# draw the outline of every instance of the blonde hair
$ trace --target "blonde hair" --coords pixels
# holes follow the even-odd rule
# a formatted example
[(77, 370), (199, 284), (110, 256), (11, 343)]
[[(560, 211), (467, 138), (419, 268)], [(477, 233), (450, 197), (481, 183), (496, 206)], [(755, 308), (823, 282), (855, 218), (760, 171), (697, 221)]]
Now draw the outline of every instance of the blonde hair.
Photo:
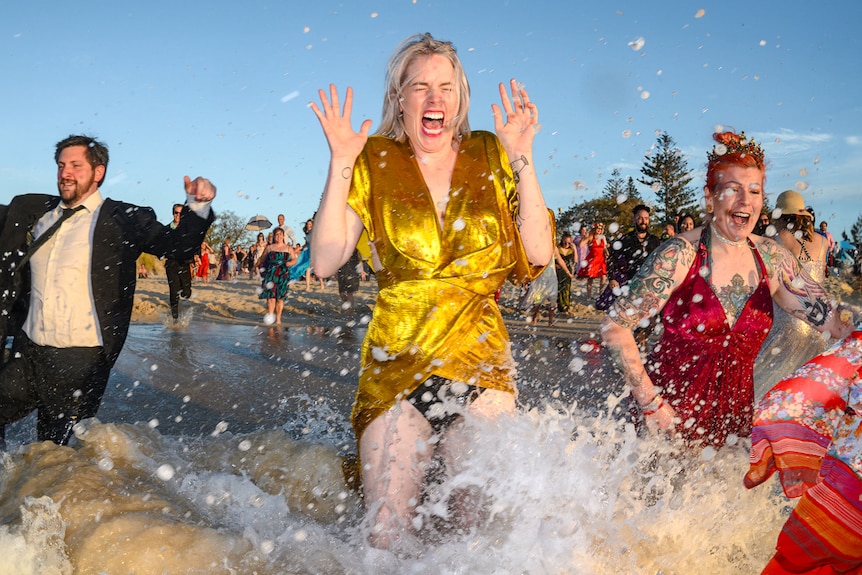
[(454, 68), (455, 82), (458, 98), (458, 111), (455, 120), (455, 134), (459, 137), (469, 136), (470, 130), (468, 119), (470, 88), (462, 65), (452, 42), (436, 40), (428, 33), (410, 36), (396, 48), (388, 64), (381, 122), (375, 134), (391, 137), (400, 142), (406, 141), (407, 136), (401, 113), (400, 104), (404, 87), (410, 83), (411, 79), (407, 77), (407, 70), (414, 60), (424, 56), (441, 55), (448, 59)]

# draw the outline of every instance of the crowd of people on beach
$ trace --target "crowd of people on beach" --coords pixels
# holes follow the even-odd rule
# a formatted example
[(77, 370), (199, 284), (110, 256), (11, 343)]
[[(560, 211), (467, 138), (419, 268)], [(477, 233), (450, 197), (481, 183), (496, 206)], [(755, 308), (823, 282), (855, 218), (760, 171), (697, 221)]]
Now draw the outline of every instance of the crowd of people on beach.
[[(182, 297), (189, 299), (191, 292), (191, 279), (207, 285), (212, 274), (215, 281), (234, 281), (244, 278), (261, 283), (257, 291), (259, 299), (265, 300), (264, 323), (281, 324), (284, 305), (292, 286), (300, 286), (304, 281), (305, 291), (311, 291), (319, 283), (320, 291), (326, 291), (327, 282), (335, 281), (342, 304), (341, 311), (348, 311), (354, 307), (354, 297), (360, 286), (359, 282), (367, 280), (369, 275), (368, 265), (357, 249), (354, 258), (339, 269), (335, 275), (328, 277), (319, 276), (310, 265), (311, 251), (311, 232), (314, 220), (309, 218), (303, 226), (304, 241), (300, 243), (296, 238), (292, 229), (285, 225), (285, 214), (279, 214), (276, 219), (277, 225), (270, 231), (257, 233), (255, 243), (248, 246), (232, 245), (231, 238), (225, 238), (218, 253), (204, 240), (193, 258), (180, 263), (165, 259), (166, 275), (171, 289), (169, 297), (173, 319), (177, 320), (180, 288), (174, 289), (176, 270), (188, 271), (189, 285), (182, 288)], [(178, 222), (179, 214), (175, 205), (174, 217)], [(259, 229), (268, 229), (272, 224), (267, 225)]]
[[(752, 438), (751, 467), (745, 483), (754, 488), (777, 470), (787, 495), (803, 497), (778, 539), (776, 554), (764, 570), (766, 574), (859, 572), (862, 567), (862, 417), (858, 312), (835, 303), (822, 285), (834, 263), (835, 242), (796, 190), (779, 194), (774, 212), (764, 212), (766, 165), (763, 147), (740, 131), (717, 130), (707, 156), (702, 215), (681, 214), (652, 234), (649, 205), (633, 207), (631, 226), (610, 241), (600, 220), (555, 235), (555, 219), (543, 200), (532, 144), (539, 127), (539, 109), (516, 79), (499, 84), (499, 102), (492, 105), (495, 132), (471, 130), (468, 119), (470, 93), (465, 71), (453, 45), (425, 34), (408, 37), (395, 49), (387, 69), (382, 121), (373, 135), (370, 120), (352, 126), (353, 91), (329, 86), (312, 105), (331, 153), (320, 209), (304, 225), (305, 241), (300, 245), (279, 214), (275, 228), (246, 248), (226, 239), (217, 251), (205, 241), (216, 187), (204, 178), (185, 179), (186, 202), (175, 204), (171, 224), (158, 224), (152, 210), (103, 199), (98, 191), (108, 165), (107, 147), (92, 138), (77, 135), (56, 144), (59, 196), (21, 195), (0, 208), (0, 289), (4, 332), (15, 338), (0, 370), (0, 443), (4, 426), (37, 409), (39, 439), (68, 444), (76, 422), (96, 414), (110, 371), (128, 333), (138, 256), (144, 251), (166, 258), (172, 316), (177, 317), (179, 300), (190, 296), (192, 277), (206, 284), (214, 267), (216, 281), (259, 280), (258, 297), (266, 302), (265, 323), (280, 323), (290, 285), (304, 281), (306, 290), (335, 276), (345, 311), (368, 267), (356, 247), (364, 232), (373, 248), (371, 260), (379, 291), (361, 351), (359, 381), (352, 417), (360, 463), (354, 471), (363, 492), (369, 545), (381, 560), (421, 552), (422, 526), (416, 512), (435, 474), (458, 474), (471, 440), (468, 418), (497, 423), (517, 411), (516, 365), (497, 299), (506, 280), (527, 286), (523, 304), (534, 322), (543, 309), (549, 316), (572, 313), (573, 282), (583, 282), (588, 301), (604, 313), (600, 329), (603, 344), (624, 379), (634, 422), (641, 432), (659, 434), (691, 453)], [(483, 520), (475, 491), (463, 488), (452, 495), (453, 530), (469, 530)], [(55, 260), (63, 262), (69, 286), (52, 275)], [(83, 292), (91, 294), (88, 305), (73, 305)], [(825, 337), (838, 343), (827, 351)]]

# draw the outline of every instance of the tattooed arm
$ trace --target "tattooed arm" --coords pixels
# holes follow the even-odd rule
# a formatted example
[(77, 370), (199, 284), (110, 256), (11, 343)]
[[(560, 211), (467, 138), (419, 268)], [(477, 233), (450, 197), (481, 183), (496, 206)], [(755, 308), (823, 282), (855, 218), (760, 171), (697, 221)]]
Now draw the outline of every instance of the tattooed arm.
[(799, 264), (796, 258), (784, 247), (771, 240), (764, 240), (757, 246), (769, 273), (771, 290), (775, 302), (791, 315), (810, 324), (817, 330), (834, 338), (844, 338), (853, 330), (852, 317), (843, 319), (839, 309), (834, 309), (828, 294), (823, 286), (814, 280)]
[(661, 401), (646, 371), (633, 335), (633, 329), (642, 323), (648, 323), (649, 319), (661, 312), (674, 290), (685, 278), (695, 256), (695, 247), (678, 236), (667, 241), (649, 255), (640, 269), (627, 285), (628, 291), (618, 298), (607, 312), (601, 327), (603, 342), (617, 366), (621, 370), (634, 398), (643, 409), (645, 416), (656, 416), (658, 427), (667, 428), (673, 423), (674, 411), (669, 405)]

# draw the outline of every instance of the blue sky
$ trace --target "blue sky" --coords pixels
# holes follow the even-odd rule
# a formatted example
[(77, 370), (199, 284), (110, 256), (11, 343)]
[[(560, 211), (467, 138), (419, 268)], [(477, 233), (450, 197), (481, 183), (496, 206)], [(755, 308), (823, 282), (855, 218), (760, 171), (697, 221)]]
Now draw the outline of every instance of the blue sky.
[[(768, 159), (767, 192), (773, 199), (786, 188), (799, 190), (837, 237), (862, 215), (862, 121), (859, 58), (862, 51), (862, 3), (852, 0), (831, 2), (775, 1), (753, 2), (471, 0), (281, 1), (205, 2), (174, 0), (67, 2), (37, 1), (4, 3), (0, 9), (0, 123), (5, 133), (0, 144), (0, 203), (22, 192), (56, 192), (53, 145), (70, 133), (86, 133), (103, 139), (112, 153), (103, 195), (154, 207), (161, 220), (168, 222), (171, 203), (182, 199), (182, 175), (210, 177), (218, 186), (215, 210), (231, 210), (244, 217), (283, 214), (296, 230), (317, 206), (327, 167), (328, 150), (318, 122), (307, 106), (328, 83), (355, 87), (354, 126), (367, 117), (379, 123), (385, 66), (394, 47), (409, 34), (425, 32), (455, 42), (473, 88), (470, 119), (473, 129), (492, 129), (491, 103), (498, 101), (497, 84), (513, 77), (524, 83), (540, 111), (541, 125), (534, 152), (548, 206), (557, 209), (599, 195), (614, 167), (635, 178), (659, 132), (667, 131), (686, 155), (697, 188), (702, 187), (705, 158), (715, 126), (730, 126), (762, 141)], [(651, 191), (640, 185), (644, 198), (652, 199)]]

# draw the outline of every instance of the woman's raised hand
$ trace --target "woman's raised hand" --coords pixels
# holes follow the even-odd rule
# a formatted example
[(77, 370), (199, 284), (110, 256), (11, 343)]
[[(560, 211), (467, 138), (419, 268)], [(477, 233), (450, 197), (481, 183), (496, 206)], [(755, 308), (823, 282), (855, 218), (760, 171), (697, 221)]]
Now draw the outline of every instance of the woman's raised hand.
[[(529, 154), (532, 150), (532, 141), (539, 127), (538, 118), (538, 110), (535, 104), (531, 102), (527, 93), (523, 88), (519, 88), (516, 80), (512, 78), (510, 82), (511, 100), (502, 82), (499, 86), (502, 107), (492, 103), (492, 108), (495, 125), (495, 131), (503, 146), (512, 159), (521, 154)], [(506, 115), (504, 123), (503, 111)]]
[(323, 89), (318, 91), (321, 102), (320, 107), (312, 101), (309, 105), (317, 117), (322, 127), (329, 146), (332, 158), (349, 159), (351, 164), (361, 152), (367, 140), (372, 121), (368, 119), (363, 122), (358, 133), (352, 129), (350, 117), (352, 109), (353, 91), (349, 86), (346, 92), (343, 110), (340, 106), (337, 90), (334, 84), (330, 84), (329, 99)]

